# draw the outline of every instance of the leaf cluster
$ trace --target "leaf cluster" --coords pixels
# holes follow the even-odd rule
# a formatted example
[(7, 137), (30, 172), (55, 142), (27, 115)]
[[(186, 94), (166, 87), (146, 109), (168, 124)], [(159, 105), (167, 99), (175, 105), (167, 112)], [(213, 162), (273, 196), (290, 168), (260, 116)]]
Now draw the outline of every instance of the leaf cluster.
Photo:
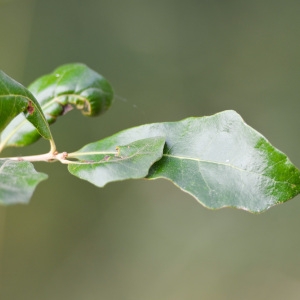
[(91, 143), (72, 153), (58, 152), (50, 128), (51, 124), (74, 108), (81, 110), (84, 116), (96, 116), (102, 114), (111, 106), (113, 99), (113, 89), (107, 80), (99, 74), (83, 64), (74, 63), (61, 66), (49, 74), (41, 77), (26, 88), (0, 70), (0, 153), (4, 148), (13, 146), (17, 147), (26, 146), (33, 143), (42, 137), (50, 142), (50, 151), (45, 154), (22, 157), (0, 158), (0, 204), (28, 203), (37, 185), (48, 176), (36, 171), (32, 163), (36, 161), (57, 161), (66, 164), (70, 173), (99, 187), (114, 181), (139, 178), (152, 179), (164, 178), (171, 181), (183, 191), (188, 193), (207, 208), (215, 209), (225, 207), (233, 207), (253, 212), (262, 212), (277, 204), (285, 202), (300, 193), (300, 172), (290, 161), (285, 154), (275, 148), (259, 133), (245, 123), (239, 114), (234, 111), (224, 111), (211, 116), (187, 118), (181, 121), (149, 124), (124, 130), (102, 140)]

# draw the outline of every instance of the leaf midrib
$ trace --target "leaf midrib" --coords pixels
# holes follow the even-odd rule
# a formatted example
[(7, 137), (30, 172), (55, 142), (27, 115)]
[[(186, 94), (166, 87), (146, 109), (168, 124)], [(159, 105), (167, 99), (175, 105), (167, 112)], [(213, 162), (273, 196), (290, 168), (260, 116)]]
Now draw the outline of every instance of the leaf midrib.
[[(225, 167), (229, 167), (235, 169), (239, 171), (245, 172), (257, 175), (263, 177), (265, 177), (273, 181), (274, 182), (282, 183), (286, 183), (292, 185), (292, 183), (285, 181), (278, 181), (265, 175), (264, 174), (251, 171), (240, 168), (233, 165), (221, 162), (212, 161), (208, 160), (200, 160), (202, 159), (188, 157), (175, 155), (165, 154), (162, 155), (166, 157), (176, 158), (174, 159), (189, 160), (194, 161), (200, 163), (207, 163), (225, 166)], [(284, 157), (284, 159), (276, 163), (277, 164), (287, 159), (285, 159)]]

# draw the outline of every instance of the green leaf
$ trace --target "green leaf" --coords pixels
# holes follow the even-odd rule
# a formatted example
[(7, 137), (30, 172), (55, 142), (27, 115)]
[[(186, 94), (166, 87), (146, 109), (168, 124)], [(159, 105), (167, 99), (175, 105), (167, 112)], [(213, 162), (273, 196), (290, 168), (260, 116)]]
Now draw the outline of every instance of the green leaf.
[[(28, 95), (26, 95), (27, 90), (24, 87), (24, 91), (20, 88), (24, 95), (20, 96), (11, 95), (11, 91), (13, 87), (12, 81), (8, 80), (11, 79), (2, 71), (0, 71), (0, 132), (5, 128), (10, 121), (20, 113), (26, 110), (28, 106)], [(19, 87), (16, 82), (15, 84), (18, 88)]]
[[(76, 63), (64, 65), (58, 68), (51, 73), (38, 79), (30, 85), (28, 89), (36, 98), (40, 104), (47, 120), (49, 124), (54, 123), (58, 117), (64, 115), (74, 107), (81, 110), (84, 115), (89, 116), (96, 116), (106, 111), (111, 106), (113, 98), (113, 90), (107, 80), (100, 75), (83, 64)], [(21, 115), (12, 121), (2, 133), (1, 138), (0, 149), (9, 146), (26, 146), (36, 141), (40, 136), (34, 127)]]
[(20, 161), (4, 160), (0, 160), (0, 203), (6, 205), (11, 204), (24, 203), (28, 203), (38, 183), (44, 180), (49, 176), (43, 173), (36, 172), (33, 166), (30, 162)]
[(89, 144), (84, 147), (77, 152), (72, 154), (72, 158), (76, 158), (80, 160), (68, 165), (69, 172), (74, 175), (90, 182), (97, 186), (102, 187), (109, 182), (121, 180), (143, 178), (148, 174), (149, 169), (153, 163), (162, 157), (165, 139), (161, 137), (153, 137), (135, 141), (122, 146), (116, 146), (110, 138), (107, 138), (101, 141)]
[[(11, 78), (2, 71), (0, 71), (0, 132), (6, 127), (8, 123), (21, 113), (24, 112), (23, 118), (29, 120), (34, 126), (30, 125), (34, 128), (35, 127), (38, 135), (41, 135), (48, 140), (52, 139), (51, 133), (47, 122), (45, 118), (41, 108), (39, 104), (33, 95), (22, 85)], [(1, 151), (1, 145), (0, 148)]]
[(290, 161), (287, 156), (275, 148), (259, 133), (246, 124), (235, 111), (225, 111), (212, 116), (197, 118), (190, 118), (177, 122), (149, 124), (123, 131), (110, 137), (108, 150), (112, 149), (113, 145), (125, 145), (140, 139), (161, 136), (165, 137), (166, 142), (163, 157), (151, 167), (147, 178), (151, 179), (164, 178), (170, 180), (181, 189), (194, 197), (204, 206), (213, 209), (225, 207), (234, 207), (254, 212), (261, 212), (277, 204), (282, 203), (296, 196), (300, 191), (300, 172)]

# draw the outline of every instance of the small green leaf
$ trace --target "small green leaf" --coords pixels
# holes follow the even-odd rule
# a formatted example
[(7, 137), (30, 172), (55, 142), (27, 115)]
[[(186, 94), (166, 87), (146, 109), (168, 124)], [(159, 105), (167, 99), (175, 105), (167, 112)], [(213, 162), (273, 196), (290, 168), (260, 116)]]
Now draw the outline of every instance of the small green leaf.
[(109, 145), (125, 145), (140, 139), (161, 136), (165, 137), (166, 142), (163, 157), (152, 166), (149, 172), (148, 179), (164, 178), (170, 180), (181, 189), (194, 197), (204, 206), (213, 209), (225, 207), (234, 207), (253, 212), (261, 212), (277, 204), (285, 202), (300, 193), (300, 172), (290, 161), (287, 156), (275, 148), (259, 133), (246, 124), (235, 111), (225, 111), (215, 115), (201, 118), (190, 118), (177, 122), (149, 124), (129, 129), (116, 134), (109, 138)]
[[(58, 68), (51, 73), (38, 79), (30, 85), (28, 89), (36, 98), (40, 104), (47, 120), (49, 124), (54, 123), (58, 117), (65, 114), (74, 107), (81, 110), (84, 115), (89, 116), (96, 116), (106, 111), (111, 105), (113, 98), (113, 90), (107, 80), (100, 75), (83, 64), (76, 63), (64, 65)], [(34, 127), (21, 115), (12, 121), (2, 133), (0, 142), (0, 149), (9, 146), (26, 146), (36, 141), (40, 136)]]
[(72, 158), (76, 158), (80, 160), (68, 165), (69, 172), (74, 175), (90, 182), (97, 186), (102, 187), (109, 182), (130, 179), (144, 178), (148, 173), (149, 169), (153, 163), (161, 158), (163, 153), (163, 148), (165, 141), (163, 137), (154, 137), (135, 141), (123, 146), (115, 146), (118, 144), (113, 144), (110, 138), (107, 138), (101, 141), (89, 144), (84, 147), (77, 152), (72, 154)]
[(28, 98), (30, 98), (27, 93), (28, 92), (24, 87), (23, 91), (20, 86), (16, 83), (15, 84), (16, 87), (20, 87), (22, 93), (20, 96), (20, 91), (17, 91), (17, 95), (10, 93), (13, 88), (12, 80), (9, 80), (8, 76), (2, 71), (0, 71), (0, 132), (6, 127), (8, 123), (20, 113), (26, 110), (28, 106)]
[[(24, 112), (23, 118), (26, 120), (25, 117), (35, 126), (30, 125), (37, 130), (37, 135), (41, 135), (48, 140), (52, 139), (51, 133), (47, 122), (45, 118), (41, 108), (39, 104), (33, 95), (22, 85), (11, 78), (2, 71), (0, 71), (0, 133), (9, 123), (9, 122), (22, 112)], [(2, 148), (0, 145), (0, 152)]]
[(48, 178), (47, 174), (36, 172), (33, 166), (30, 162), (20, 161), (4, 160), (0, 160), (0, 203), (5, 205), (21, 203), (28, 203), (38, 183)]

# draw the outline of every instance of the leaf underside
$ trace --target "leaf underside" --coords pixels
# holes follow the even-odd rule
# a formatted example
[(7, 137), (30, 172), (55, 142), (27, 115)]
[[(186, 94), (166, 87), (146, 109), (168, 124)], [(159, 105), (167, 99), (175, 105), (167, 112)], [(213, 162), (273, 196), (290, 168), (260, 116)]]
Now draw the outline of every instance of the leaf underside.
[(37, 185), (48, 177), (46, 174), (42, 173), (36, 172), (33, 166), (30, 162), (20, 161), (4, 160), (0, 160), (0, 203), (5, 205), (21, 203), (24, 204), (28, 203)]
[(80, 178), (88, 181), (99, 187), (102, 187), (110, 182), (128, 179), (134, 179), (143, 178), (147, 176), (150, 166), (162, 157), (165, 140), (163, 137), (153, 137), (132, 142), (122, 146), (111, 145), (110, 138), (105, 139), (98, 142), (87, 145), (78, 151), (73, 157), (78, 159), (78, 161), (68, 165), (68, 169), (70, 173)]
[[(190, 194), (206, 207), (213, 209), (225, 207), (234, 207), (253, 212), (261, 212), (277, 204), (282, 203), (296, 196), (300, 191), (300, 172), (290, 161), (285, 154), (275, 148), (259, 133), (246, 124), (235, 111), (225, 111), (215, 115), (201, 118), (190, 118), (177, 122), (149, 124), (122, 131), (105, 140), (105, 151), (114, 151), (115, 145), (126, 145), (142, 139), (153, 138), (159, 136), (164, 137), (166, 141), (162, 158), (151, 167), (147, 179), (165, 178), (171, 181), (182, 190)], [(85, 146), (89, 149), (97, 148), (98, 142)]]

